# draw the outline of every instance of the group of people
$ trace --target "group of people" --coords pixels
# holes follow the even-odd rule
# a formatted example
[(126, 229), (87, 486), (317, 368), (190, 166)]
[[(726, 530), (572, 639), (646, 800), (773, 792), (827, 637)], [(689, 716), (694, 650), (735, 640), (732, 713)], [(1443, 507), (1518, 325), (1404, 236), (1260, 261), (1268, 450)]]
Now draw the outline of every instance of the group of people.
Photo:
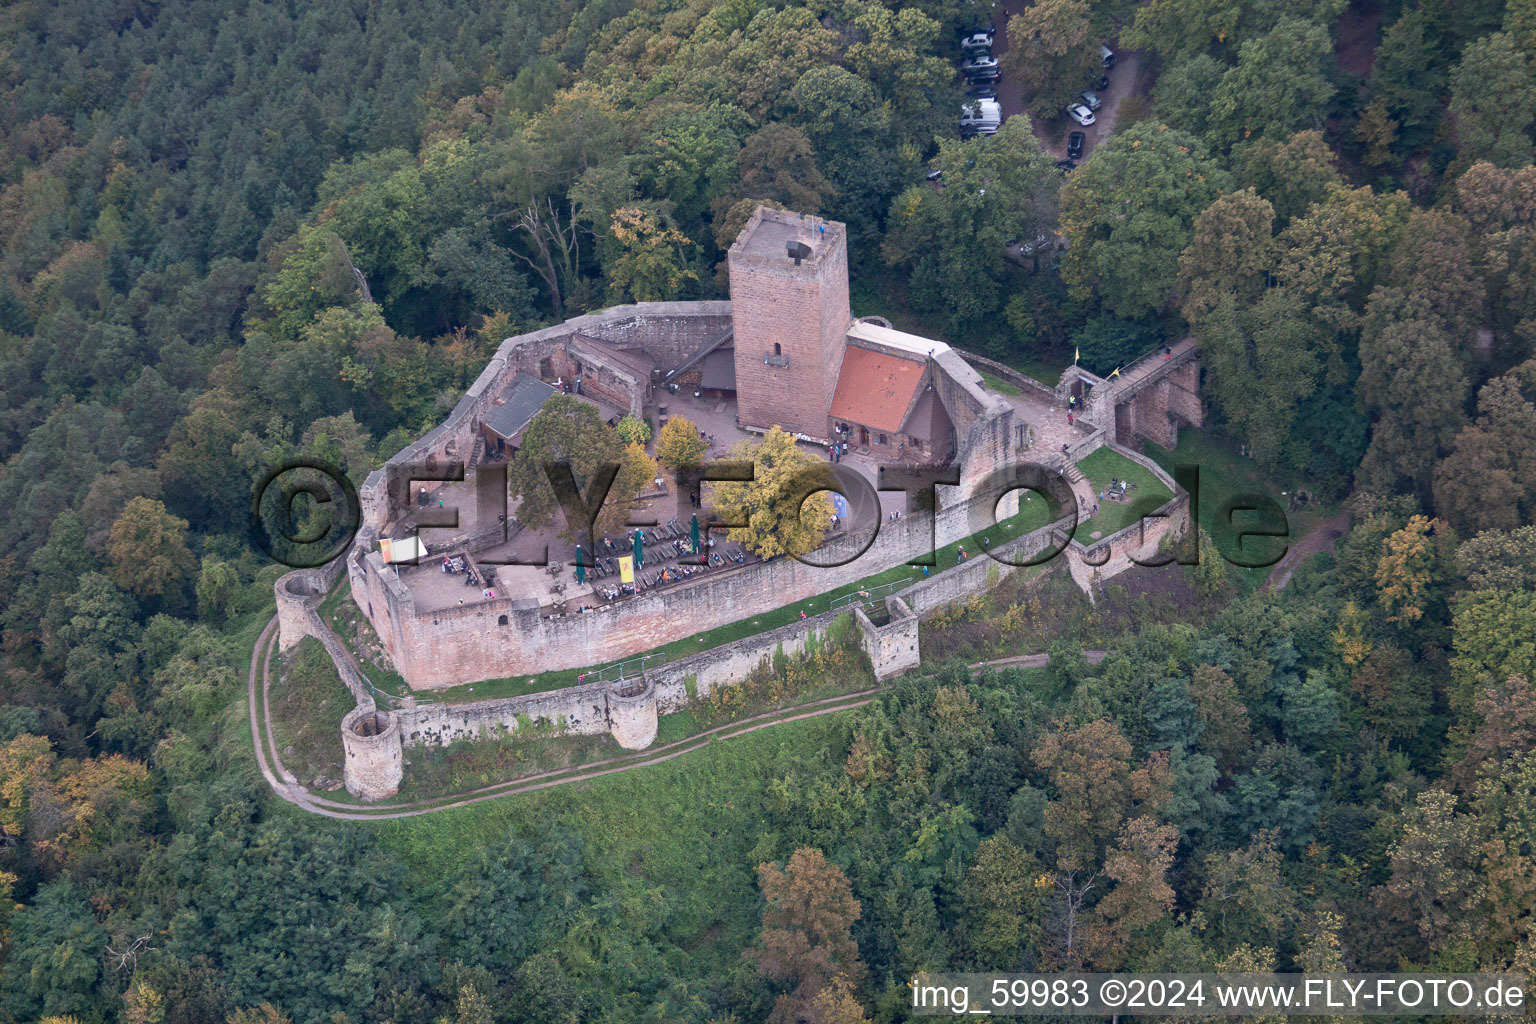
[(444, 556), (441, 566), (443, 572), (447, 574), (464, 574), (464, 586), (482, 586), (483, 595), (487, 597), (494, 597), (494, 591), (484, 586), (485, 581), (481, 577), (474, 569), (470, 567), (463, 556)]
[(830, 445), (829, 452), (829, 461), (835, 463), (839, 463), (847, 453), (849, 446), (847, 441), (834, 442)]

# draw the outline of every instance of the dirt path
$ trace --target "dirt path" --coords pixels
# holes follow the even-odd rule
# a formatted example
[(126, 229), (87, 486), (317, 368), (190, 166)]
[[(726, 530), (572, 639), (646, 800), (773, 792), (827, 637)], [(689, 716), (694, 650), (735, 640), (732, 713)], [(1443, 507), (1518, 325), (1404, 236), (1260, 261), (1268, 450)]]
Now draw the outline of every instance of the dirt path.
[[(993, 659), (970, 664), (968, 668), (972, 674), (989, 669), (997, 669), (1013, 667), (1043, 667), (1049, 663), (1049, 653), (1037, 653)], [(1102, 650), (1083, 651), (1085, 659), (1089, 664), (1096, 665), (1102, 662), (1107, 652)]]
[(1285, 587), (1294, 573), (1306, 559), (1315, 554), (1333, 551), (1338, 540), (1348, 529), (1350, 516), (1346, 510), (1320, 523), (1310, 532), (1290, 548), (1276, 565), (1265, 582), (1265, 591), (1278, 591)]
[[(256, 760), (263, 777), (278, 797), (310, 813), (337, 820), (384, 820), (418, 816), (498, 798), (584, 781), (669, 761), (720, 740), (730, 739), (774, 726), (866, 706), (879, 694), (877, 687), (768, 712), (713, 728), (691, 737), (658, 747), (585, 764), (552, 770), (460, 793), (411, 801), (393, 801), (362, 805), (330, 799), (310, 792), (281, 764), (267, 700), (271, 684), (271, 667), (276, 648), (277, 617), (272, 618), (254, 646), (248, 674), (248, 707)], [(1015, 665), (1039, 667), (1047, 663), (1050, 655), (1042, 653), (996, 659), (970, 665), (972, 672)], [(1088, 650), (1084, 655), (1091, 664), (1099, 664), (1106, 652)]]
[(732, 738), (773, 726), (865, 706), (875, 697), (876, 687), (765, 713), (711, 729), (692, 737), (648, 750), (591, 763), (549, 771), (457, 794), (411, 801), (384, 802), (362, 805), (334, 800), (314, 794), (292, 777), (278, 757), (266, 696), (270, 689), (272, 657), (276, 650), (276, 617), (265, 628), (253, 651), (248, 678), (248, 703), (256, 757), (261, 773), (276, 795), (303, 810), (328, 818), (348, 820), (392, 819), (417, 816), (501, 797), (544, 789), (665, 762), (701, 748), (717, 740)]

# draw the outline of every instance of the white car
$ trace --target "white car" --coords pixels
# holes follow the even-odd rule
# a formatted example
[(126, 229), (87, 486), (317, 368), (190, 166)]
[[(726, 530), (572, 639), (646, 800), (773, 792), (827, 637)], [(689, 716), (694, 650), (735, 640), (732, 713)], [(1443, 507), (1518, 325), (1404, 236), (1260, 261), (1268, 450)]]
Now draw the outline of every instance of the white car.
[(961, 49), (966, 52), (990, 50), (993, 44), (993, 37), (990, 33), (978, 32), (968, 36), (961, 41)]
[(986, 55), (979, 54), (971, 57), (962, 63), (961, 68), (962, 72), (969, 75), (978, 72), (986, 72), (995, 70), (999, 65), (996, 59)]
[(1095, 117), (1092, 111), (1086, 106), (1080, 103), (1075, 103), (1067, 107), (1067, 113), (1075, 122), (1082, 126), (1092, 126), (1095, 122)]

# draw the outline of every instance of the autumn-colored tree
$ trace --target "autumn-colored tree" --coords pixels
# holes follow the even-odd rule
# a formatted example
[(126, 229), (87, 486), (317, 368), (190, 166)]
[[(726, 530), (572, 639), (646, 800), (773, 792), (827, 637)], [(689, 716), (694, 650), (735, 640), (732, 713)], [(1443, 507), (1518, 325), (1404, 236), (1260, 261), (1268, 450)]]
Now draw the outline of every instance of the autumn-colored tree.
[(651, 439), (651, 428), (647, 422), (628, 413), (618, 421), (615, 428), (621, 439), (627, 444), (646, 444)]
[(709, 447), (700, 435), (699, 428), (684, 416), (671, 417), (662, 427), (658, 435), (655, 449), (657, 461), (675, 472), (680, 472), (701, 467)]
[(1273, 267), (1275, 243), (1273, 236), (1274, 208), (1250, 187), (1218, 198), (1196, 218), (1191, 243), (1181, 254), (1179, 264), (1179, 289), (1184, 316), (1191, 325), (1196, 324), (1218, 303), (1220, 296), (1231, 294), (1243, 305), (1250, 304), (1258, 298)]
[(1355, 138), (1364, 148), (1362, 159), (1368, 166), (1381, 167), (1394, 160), (1393, 146), (1397, 140), (1397, 127), (1383, 99), (1378, 98), (1367, 106), (1361, 113), (1355, 132)]
[(1247, 846), (1225, 852), (1208, 854), (1204, 861), (1206, 880), (1201, 903), (1220, 941), (1229, 946), (1247, 942), (1259, 942), (1280, 935), (1296, 916), (1295, 896), (1286, 886), (1281, 869), (1283, 858), (1278, 848), (1278, 836), (1273, 830), (1260, 830)]
[(152, 498), (138, 497), (129, 501), (111, 529), (107, 548), (112, 579), (121, 588), (142, 599), (162, 599), (174, 605), (198, 566), (186, 543), (187, 521), (170, 514), (163, 503)]
[(719, 483), (709, 485), (714, 493), (713, 509), (727, 523), (743, 523), (728, 532), (730, 538), (765, 558), (786, 554), (801, 556), (818, 547), (830, 525), (833, 508), (828, 489), (834, 482), (825, 463), (796, 448), (795, 438), (775, 425), (758, 443), (742, 441), (729, 453), (731, 458), (754, 463), (754, 479), (749, 483)]
[(840, 978), (856, 986), (864, 970), (850, 930), (859, 916), (860, 907), (842, 870), (828, 861), (820, 849), (800, 848), (793, 853), (785, 866), (767, 862), (758, 867), (759, 882), (766, 902), (759, 944), (746, 954), (757, 961), (762, 976), (788, 986), (790, 990), (778, 997), (769, 1020), (772, 1024), (793, 1024), (801, 1020), (818, 995)]
[(1482, 884), (1478, 878), (1474, 821), (1457, 809), (1457, 797), (1441, 789), (1431, 789), (1419, 794), (1414, 803), (1402, 812), (1402, 834), (1388, 850), (1392, 871), (1389, 881), (1377, 893), (1378, 904), (1390, 918), (1411, 924), (1429, 950), (1438, 950), (1457, 939), (1468, 939), (1479, 924), (1475, 914)]
[(1505, 761), (1536, 749), (1536, 689), (1524, 676), (1516, 675), (1508, 678), (1504, 683), (1483, 687), (1474, 698), (1473, 712), (1477, 720), (1461, 760), (1453, 769), (1453, 777), (1464, 790), (1470, 789), (1478, 773), (1486, 767), (1492, 771)]
[(1118, 832), (1123, 821), (1136, 809), (1154, 810), (1167, 795), (1167, 756), (1154, 755), (1139, 767), (1134, 764), (1131, 745), (1113, 722), (1103, 719), (1072, 729), (1048, 733), (1033, 750), (1032, 759), (1048, 775), (1057, 795), (1046, 807), (1045, 831), (1054, 842), (1057, 867), (1073, 870), (1098, 865), (1104, 845)]
[(656, 213), (641, 207), (627, 207), (614, 211), (611, 227), (612, 234), (619, 244), (619, 254), (607, 268), (610, 294), (617, 301), (666, 301), (679, 298), (687, 287), (698, 280), (697, 272), (689, 267), (696, 244), (679, 230), (666, 224)]
[(1389, 622), (1404, 626), (1412, 625), (1421, 618), (1432, 596), (1431, 589), (1445, 573), (1449, 529), (1443, 521), (1418, 515), (1411, 518), (1405, 527), (1386, 538), (1376, 573), (1378, 600)]
[(1455, 435), (1445, 458), (1434, 468), (1433, 483), (1437, 510), (1467, 536), (1490, 529), (1511, 530), (1536, 516), (1536, 405), (1524, 398), (1520, 379), (1512, 373), (1491, 380), (1478, 391), (1478, 418)]
[[(740, 175), (739, 194), (773, 201), (773, 205), (808, 214), (816, 214), (834, 191), (818, 170), (810, 141), (800, 129), (792, 125), (775, 122), (765, 126), (744, 141), (738, 160)], [(716, 200), (717, 209), (726, 210), (732, 205), (727, 194)]]
[(267, 1002), (263, 1002), (255, 1007), (238, 1009), (230, 1013), (226, 1018), (226, 1024), (292, 1024), (289, 1016)]
[(1483, 860), (1477, 874), (1488, 909), (1482, 924), (1487, 928), (1488, 949), (1508, 949), (1529, 934), (1532, 907), (1536, 905), (1536, 752), (1528, 752), (1486, 768), (1471, 802)]
[(1121, 827), (1114, 846), (1105, 856), (1104, 873), (1113, 884), (1094, 909), (1093, 920), (1085, 930), (1085, 943), (1096, 965), (1104, 970), (1123, 966), (1127, 952), (1139, 935), (1161, 920), (1174, 905), (1175, 893), (1167, 877), (1172, 866), (1179, 835), (1177, 828), (1148, 816), (1139, 816), (1129, 820)]
[(19, 840), (26, 822), (31, 799), (35, 790), (48, 779), (54, 762), (54, 756), (48, 738), (24, 733), (0, 746), (0, 845), (13, 845)]
[(1430, 717), (1432, 705), (1431, 679), (1406, 652), (1391, 643), (1373, 647), (1350, 678), (1350, 687), (1360, 700), (1362, 715), (1386, 741), (1415, 737)]

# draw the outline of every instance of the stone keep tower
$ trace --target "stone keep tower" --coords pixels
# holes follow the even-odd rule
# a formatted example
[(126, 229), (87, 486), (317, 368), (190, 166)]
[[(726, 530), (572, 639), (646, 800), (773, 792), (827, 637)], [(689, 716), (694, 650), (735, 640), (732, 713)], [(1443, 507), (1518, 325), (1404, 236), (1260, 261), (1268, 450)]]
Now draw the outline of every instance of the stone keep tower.
[(774, 425), (818, 438), (828, 438), (828, 415), (845, 347), (850, 315), (845, 225), (802, 214), (759, 207), (728, 252), (739, 422), (743, 427), (766, 428)]

